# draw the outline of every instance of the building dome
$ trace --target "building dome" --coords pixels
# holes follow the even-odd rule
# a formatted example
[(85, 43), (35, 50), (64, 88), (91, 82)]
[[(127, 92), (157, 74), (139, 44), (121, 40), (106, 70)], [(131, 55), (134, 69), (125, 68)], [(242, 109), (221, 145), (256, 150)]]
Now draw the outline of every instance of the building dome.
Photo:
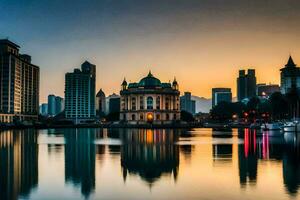
[(160, 87), (161, 85), (161, 81), (152, 75), (151, 70), (147, 76), (140, 80), (139, 85), (141, 87)]

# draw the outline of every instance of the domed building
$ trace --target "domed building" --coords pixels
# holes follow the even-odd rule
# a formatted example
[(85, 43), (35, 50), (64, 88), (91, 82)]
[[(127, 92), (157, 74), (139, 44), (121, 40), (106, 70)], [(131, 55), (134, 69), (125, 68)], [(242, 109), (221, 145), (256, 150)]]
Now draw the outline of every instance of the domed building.
[(137, 83), (131, 83), (127, 84), (126, 80), (124, 79), (120, 93), (121, 95), (121, 103), (120, 120), (132, 124), (144, 124), (148, 123), (159, 124), (165, 124), (172, 123), (172, 121), (180, 120), (180, 105), (179, 96), (180, 94), (177, 81), (174, 79), (173, 83), (163, 83), (157, 78), (153, 76), (150, 71), (147, 76), (143, 78)]

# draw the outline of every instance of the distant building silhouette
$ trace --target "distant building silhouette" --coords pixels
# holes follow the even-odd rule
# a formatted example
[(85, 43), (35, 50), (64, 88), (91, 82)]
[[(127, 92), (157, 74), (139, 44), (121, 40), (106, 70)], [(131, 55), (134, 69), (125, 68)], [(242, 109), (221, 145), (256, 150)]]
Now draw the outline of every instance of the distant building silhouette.
[(48, 115), (51, 116), (55, 116), (60, 113), (64, 110), (64, 99), (62, 97), (56, 96), (52, 94), (50, 95), (48, 95)]
[(48, 114), (48, 104), (46, 103), (44, 103), (40, 105), (40, 114), (44, 116), (47, 116)]
[(65, 78), (65, 117), (71, 120), (76, 123), (79, 123), (88, 119), (94, 118), (96, 114), (95, 105), (95, 99), (96, 97), (95, 92), (96, 70), (96, 66), (86, 61), (81, 65), (81, 69), (74, 69), (74, 72), (70, 73), (66, 73)]
[(280, 92), (280, 86), (276, 84), (268, 84), (270, 85), (264, 84), (257, 84), (257, 87), (256, 92), (257, 96), (262, 96), (267, 97), (271, 96), (274, 92)]
[(108, 113), (115, 113), (120, 112), (120, 96), (114, 93), (113, 94), (108, 96)]
[(183, 110), (190, 113), (194, 115), (196, 112), (196, 104), (195, 100), (192, 100), (191, 98), (192, 96), (190, 92), (184, 92), (184, 95), (180, 97), (180, 110)]
[(18, 45), (6, 39), (2, 39), (0, 42), (0, 85), (1, 89), (0, 96), (0, 122), (9, 123), (13, 122), (15, 120), (25, 121), (30, 120), (37, 120), (39, 112), (39, 91), (40, 71), (39, 67), (31, 63), (31, 56), (24, 54), (20, 54)]
[(246, 98), (250, 98), (254, 96), (256, 96), (256, 81), (255, 70), (253, 69), (248, 69), (248, 71), (247, 75), (245, 70), (239, 70), (239, 76), (237, 79), (237, 93), (238, 101), (240, 101)]
[(281, 69), (280, 68), (281, 74), (281, 93), (285, 94), (289, 92), (292, 88), (299, 90), (300, 88), (300, 68), (296, 66), (291, 56), (290, 56), (286, 65)]
[(52, 95), (48, 95), (48, 115), (50, 116), (54, 116), (56, 115), (55, 110), (55, 95), (51, 94)]
[(96, 112), (98, 116), (104, 115), (106, 112), (106, 98), (105, 93), (101, 90), (103, 89), (100, 89), (97, 94), (96, 97)]
[(64, 110), (64, 99), (62, 97), (56, 96), (55, 99), (55, 111), (56, 115), (60, 113)]
[(231, 88), (212, 88), (212, 107), (216, 106), (217, 105), (219, 104), (217, 103), (224, 102), (230, 102), (232, 101), (232, 97)]

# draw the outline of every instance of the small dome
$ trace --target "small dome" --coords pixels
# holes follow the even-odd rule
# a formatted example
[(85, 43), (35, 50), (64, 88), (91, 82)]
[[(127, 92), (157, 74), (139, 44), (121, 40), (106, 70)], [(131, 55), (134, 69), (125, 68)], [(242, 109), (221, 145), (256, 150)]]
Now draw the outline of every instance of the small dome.
[(160, 87), (161, 85), (161, 81), (152, 75), (151, 70), (147, 76), (140, 80), (139, 85), (141, 87)]

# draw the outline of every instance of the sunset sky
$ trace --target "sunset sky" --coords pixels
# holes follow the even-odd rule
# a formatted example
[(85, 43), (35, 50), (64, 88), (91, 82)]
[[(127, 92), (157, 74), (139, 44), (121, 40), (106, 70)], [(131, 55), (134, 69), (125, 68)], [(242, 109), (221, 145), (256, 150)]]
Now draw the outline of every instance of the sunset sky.
[(102, 88), (107, 95), (120, 90), (120, 85), (124, 77), (129, 81), (138, 81), (150, 71), (164, 82), (172, 81), (175, 75), (180, 85), (180, 91), (190, 91), (196, 96), (211, 97), (211, 87), (231, 87), (233, 91), (233, 96), (236, 96), (236, 79), (239, 69), (255, 68), (257, 72), (258, 83), (279, 83), (279, 69), (286, 64), (289, 54), (293, 56), (295, 63), (300, 63), (300, 0), (294, 0), (146, 0), (87, 0), (83, 1), (41, 0), (28, 0), (24, 1), (6, 0), (0, 0), (0, 38), (8, 38), (21, 46), (21, 53), (26, 53), (32, 55), (32, 62), (40, 67), (41, 75), (40, 102), (45, 102), (48, 94), (53, 93), (64, 97), (64, 74), (79, 66), (86, 60), (97, 65), (97, 90)]

